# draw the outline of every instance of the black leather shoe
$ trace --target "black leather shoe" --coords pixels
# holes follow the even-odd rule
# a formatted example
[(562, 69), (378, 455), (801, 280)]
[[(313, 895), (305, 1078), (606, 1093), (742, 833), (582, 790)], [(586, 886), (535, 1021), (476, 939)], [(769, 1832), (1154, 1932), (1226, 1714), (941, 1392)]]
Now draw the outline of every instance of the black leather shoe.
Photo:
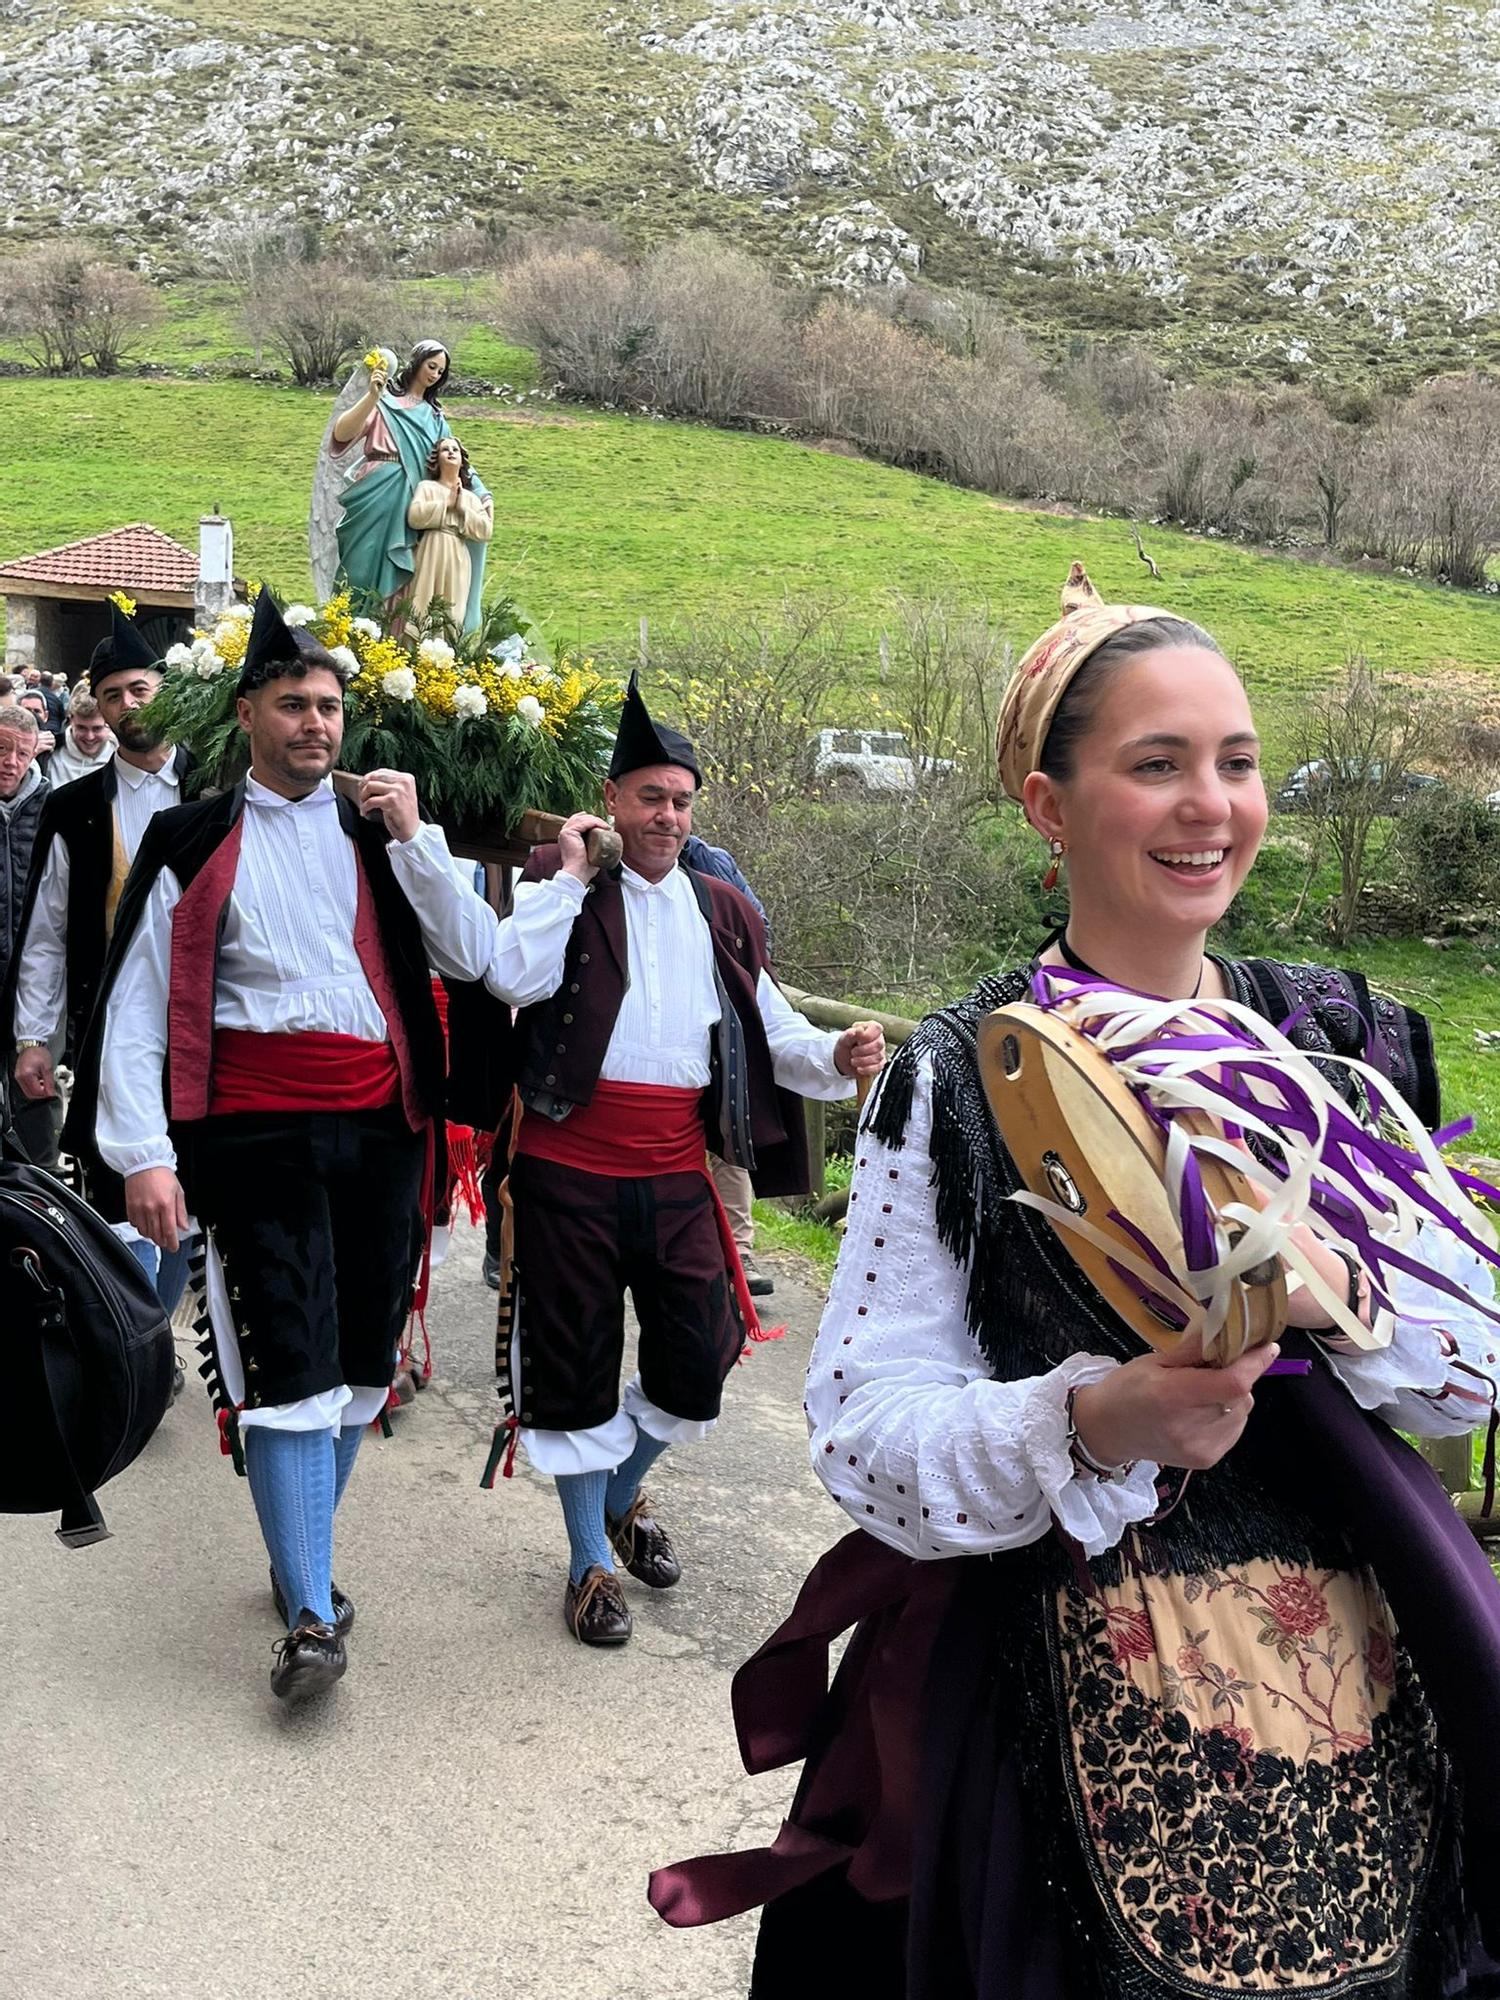
[(182, 1362), (174, 1356), (172, 1385), (171, 1390), (171, 1400), (174, 1404), (181, 1394), (185, 1386), (185, 1372)]
[(747, 1292), (753, 1297), (762, 1297), (771, 1296), (774, 1292), (774, 1282), (771, 1276), (767, 1274), (751, 1263), (746, 1262), (743, 1267), (745, 1272)]
[(484, 1283), (491, 1289), (499, 1291), (501, 1283), (501, 1259), (486, 1251), (483, 1257), (482, 1272)]
[(318, 1621), (307, 1620), (289, 1632), (275, 1647), (277, 1659), (270, 1676), (273, 1693), (281, 1700), (301, 1699), (331, 1685), (344, 1675), (347, 1665), (347, 1655), (343, 1639), (332, 1626)]
[(569, 1629), (580, 1643), (597, 1647), (621, 1646), (631, 1638), (633, 1622), (616, 1575), (598, 1566), (588, 1569), (580, 1584), (569, 1579), (565, 1590), (564, 1617)]
[[(355, 1619), (355, 1608), (352, 1601), (334, 1584), (331, 1589), (331, 1599), (334, 1612), (334, 1628), (342, 1638), (351, 1630)], [(270, 1578), (274, 1607), (283, 1624), (289, 1623), (288, 1606), (273, 1568), (270, 1573)]]
[(650, 1501), (642, 1490), (623, 1519), (616, 1521), (606, 1515), (606, 1526), (616, 1557), (634, 1577), (655, 1589), (670, 1588), (681, 1579), (681, 1567), (669, 1537), (654, 1517)]

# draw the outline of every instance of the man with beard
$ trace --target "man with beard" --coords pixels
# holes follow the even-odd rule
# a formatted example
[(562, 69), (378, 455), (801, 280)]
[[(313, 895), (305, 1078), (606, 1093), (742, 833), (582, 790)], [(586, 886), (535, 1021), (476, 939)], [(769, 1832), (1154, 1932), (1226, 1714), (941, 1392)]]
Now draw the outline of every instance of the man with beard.
[(168, 1253), (179, 1244), (191, 1209), (206, 1231), (206, 1371), (227, 1449), (241, 1455), (272, 1566), (273, 1597), (287, 1627), (270, 1681), (283, 1700), (330, 1685), (345, 1672), (353, 1605), (332, 1583), (333, 1520), (364, 1432), (385, 1405), (421, 1259), (445, 1082), (444, 1038), (432, 992), (422, 895), (400, 887), (389, 856), (402, 844), (426, 857), (426, 877), (453, 896), (454, 868), (440, 829), (420, 823), (411, 776), (385, 770), (363, 778), (360, 810), (335, 795), (329, 777), (343, 739), (345, 669), (305, 631), (288, 629), (266, 589), (261, 592), (238, 684), (237, 718), (250, 743), (250, 770), (244, 782), (162, 815), (149, 826), (120, 908), (64, 1136), (102, 1187), (117, 1176), (129, 1222)]
[[(54, 791), (43, 810), (34, 848), (18, 947), (6, 983), (3, 1019), (14, 1046), (14, 1076), (20, 1095), (34, 1103), (57, 1098), (53, 1063), (60, 1055), (75, 1064), (95, 997), (120, 895), (147, 826), (157, 813), (178, 803), (190, 758), (143, 725), (138, 715), (161, 683), (162, 667), (138, 627), (111, 603), (112, 632), (94, 648), (88, 678), (100, 715), (119, 741), (116, 755), (96, 771)], [(186, 1279), (186, 1252), (165, 1259), (150, 1242), (134, 1241), (131, 1247), (154, 1280), (169, 1314), (180, 1300)]]

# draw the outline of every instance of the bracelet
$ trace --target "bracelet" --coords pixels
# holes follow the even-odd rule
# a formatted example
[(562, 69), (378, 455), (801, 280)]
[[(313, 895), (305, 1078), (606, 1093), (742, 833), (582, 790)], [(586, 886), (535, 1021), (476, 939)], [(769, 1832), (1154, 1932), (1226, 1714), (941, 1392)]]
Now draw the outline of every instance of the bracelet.
[[(1353, 1254), (1329, 1244), (1329, 1250), (1343, 1262), (1348, 1272), (1348, 1288), (1346, 1300), (1346, 1308), (1352, 1316), (1359, 1318), (1359, 1307), (1366, 1280), (1364, 1270)], [(1330, 1327), (1335, 1323), (1329, 1322)]]
[(1075, 1384), (1068, 1390), (1065, 1402), (1067, 1452), (1077, 1473), (1104, 1483), (1114, 1483), (1126, 1479), (1140, 1461), (1132, 1459), (1116, 1465), (1105, 1464), (1092, 1455), (1078, 1433), (1075, 1414), (1075, 1401), (1079, 1388), (1087, 1385)]
[(38, 1038), (18, 1038), (13, 1046), (18, 1054), (32, 1049), (46, 1047), (47, 1043), (43, 1040)]

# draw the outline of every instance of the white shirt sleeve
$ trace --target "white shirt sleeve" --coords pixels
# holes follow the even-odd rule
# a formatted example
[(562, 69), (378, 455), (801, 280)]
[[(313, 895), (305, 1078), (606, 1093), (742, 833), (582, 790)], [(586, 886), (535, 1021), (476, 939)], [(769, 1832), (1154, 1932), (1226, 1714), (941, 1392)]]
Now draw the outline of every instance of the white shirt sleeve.
[(482, 978), (494, 953), (499, 921), (490, 905), (477, 893), (468, 874), (474, 864), (458, 862), (451, 854), (441, 827), (423, 822), (408, 842), (390, 841), (386, 851), (397, 881), (418, 919), (430, 966), (442, 976), (471, 981)]
[(66, 1010), (66, 936), (70, 865), (70, 850), (61, 838), (52, 839), (28, 928), (20, 943), (13, 1030), (15, 1037), (51, 1043), (63, 1028)]
[[(420, 920), (431, 963), (440, 974), (472, 981), (482, 978), (492, 993), (512, 1006), (521, 1007), (552, 995), (561, 981), (568, 939), (587, 892), (585, 884), (563, 871), (546, 881), (517, 883), (510, 912), (502, 921), (463, 878), (447, 849), (439, 829), (422, 827), (409, 843), (391, 843), (388, 851), (398, 879)], [(422, 839), (424, 834), (436, 835), (436, 842)]]
[[(1328, 1351), (1328, 1361), (1360, 1407), (1373, 1412), (1395, 1428), (1417, 1436), (1461, 1435), (1486, 1423), (1500, 1382), (1500, 1324), (1470, 1301), (1496, 1302), (1496, 1268), (1444, 1230), (1424, 1227), (1413, 1250), (1430, 1268), (1460, 1285), (1468, 1299), (1457, 1298), (1401, 1273), (1393, 1287), (1396, 1323), (1391, 1344), (1375, 1352), (1351, 1355)], [(1475, 1211), (1474, 1228), (1481, 1234), (1486, 1226)]]
[(168, 868), (161, 869), (118, 972), (107, 1005), (101, 1046), (99, 1099), (95, 1138), (101, 1159), (114, 1171), (124, 1176), (150, 1168), (176, 1166), (176, 1154), (169, 1140), (161, 1071), (166, 1051), (171, 951), (172, 913), (182, 893), (177, 878)]
[(834, 1066), (833, 1053), (839, 1035), (818, 1029), (795, 1012), (771, 976), (763, 969), (758, 978), (757, 1001), (768, 1039), (776, 1083), (807, 1098), (837, 1101), (855, 1094), (855, 1079), (842, 1075)]
[(904, 1147), (897, 1152), (862, 1132), (845, 1239), (808, 1372), (807, 1405), (814, 1468), (852, 1521), (909, 1556), (927, 1558), (1004, 1550), (1041, 1539), (1056, 1519), (1092, 1558), (1114, 1547), (1130, 1524), (1148, 1518), (1157, 1507), (1155, 1464), (1143, 1462), (1121, 1481), (1078, 1478), (1066, 1445), (1066, 1398), (1069, 1387), (1103, 1377), (1119, 1364), (1107, 1357), (1077, 1354), (1049, 1373), (1014, 1381), (995, 1381), (965, 1321), (966, 1274), (938, 1238), (929, 1146), (932, 1113), (930, 1068), (921, 1067)]

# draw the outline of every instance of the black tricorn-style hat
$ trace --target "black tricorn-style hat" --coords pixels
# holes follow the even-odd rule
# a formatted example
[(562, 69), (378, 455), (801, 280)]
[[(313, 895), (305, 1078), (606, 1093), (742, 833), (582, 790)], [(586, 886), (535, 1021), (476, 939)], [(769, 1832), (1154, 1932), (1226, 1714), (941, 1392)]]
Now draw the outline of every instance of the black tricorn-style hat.
[(695, 748), (687, 737), (669, 726), (654, 723), (638, 690), (638, 672), (632, 671), (628, 685), (608, 775), (613, 781), (635, 770), (660, 765), (671, 765), (687, 769), (695, 779), (695, 786), (702, 786), (702, 773)]
[(277, 676), (275, 670), (279, 666), (299, 661), (303, 655), (295, 634), (285, 622), (269, 588), (263, 584), (258, 594), (236, 692), (245, 695)]
[(162, 661), (135, 623), (111, 599), (109, 606), (111, 621), (111, 633), (96, 644), (90, 659), (88, 675), (91, 692), (96, 691), (100, 682), (116, 672), (133, 668), (144, 668), (161, 671)]

